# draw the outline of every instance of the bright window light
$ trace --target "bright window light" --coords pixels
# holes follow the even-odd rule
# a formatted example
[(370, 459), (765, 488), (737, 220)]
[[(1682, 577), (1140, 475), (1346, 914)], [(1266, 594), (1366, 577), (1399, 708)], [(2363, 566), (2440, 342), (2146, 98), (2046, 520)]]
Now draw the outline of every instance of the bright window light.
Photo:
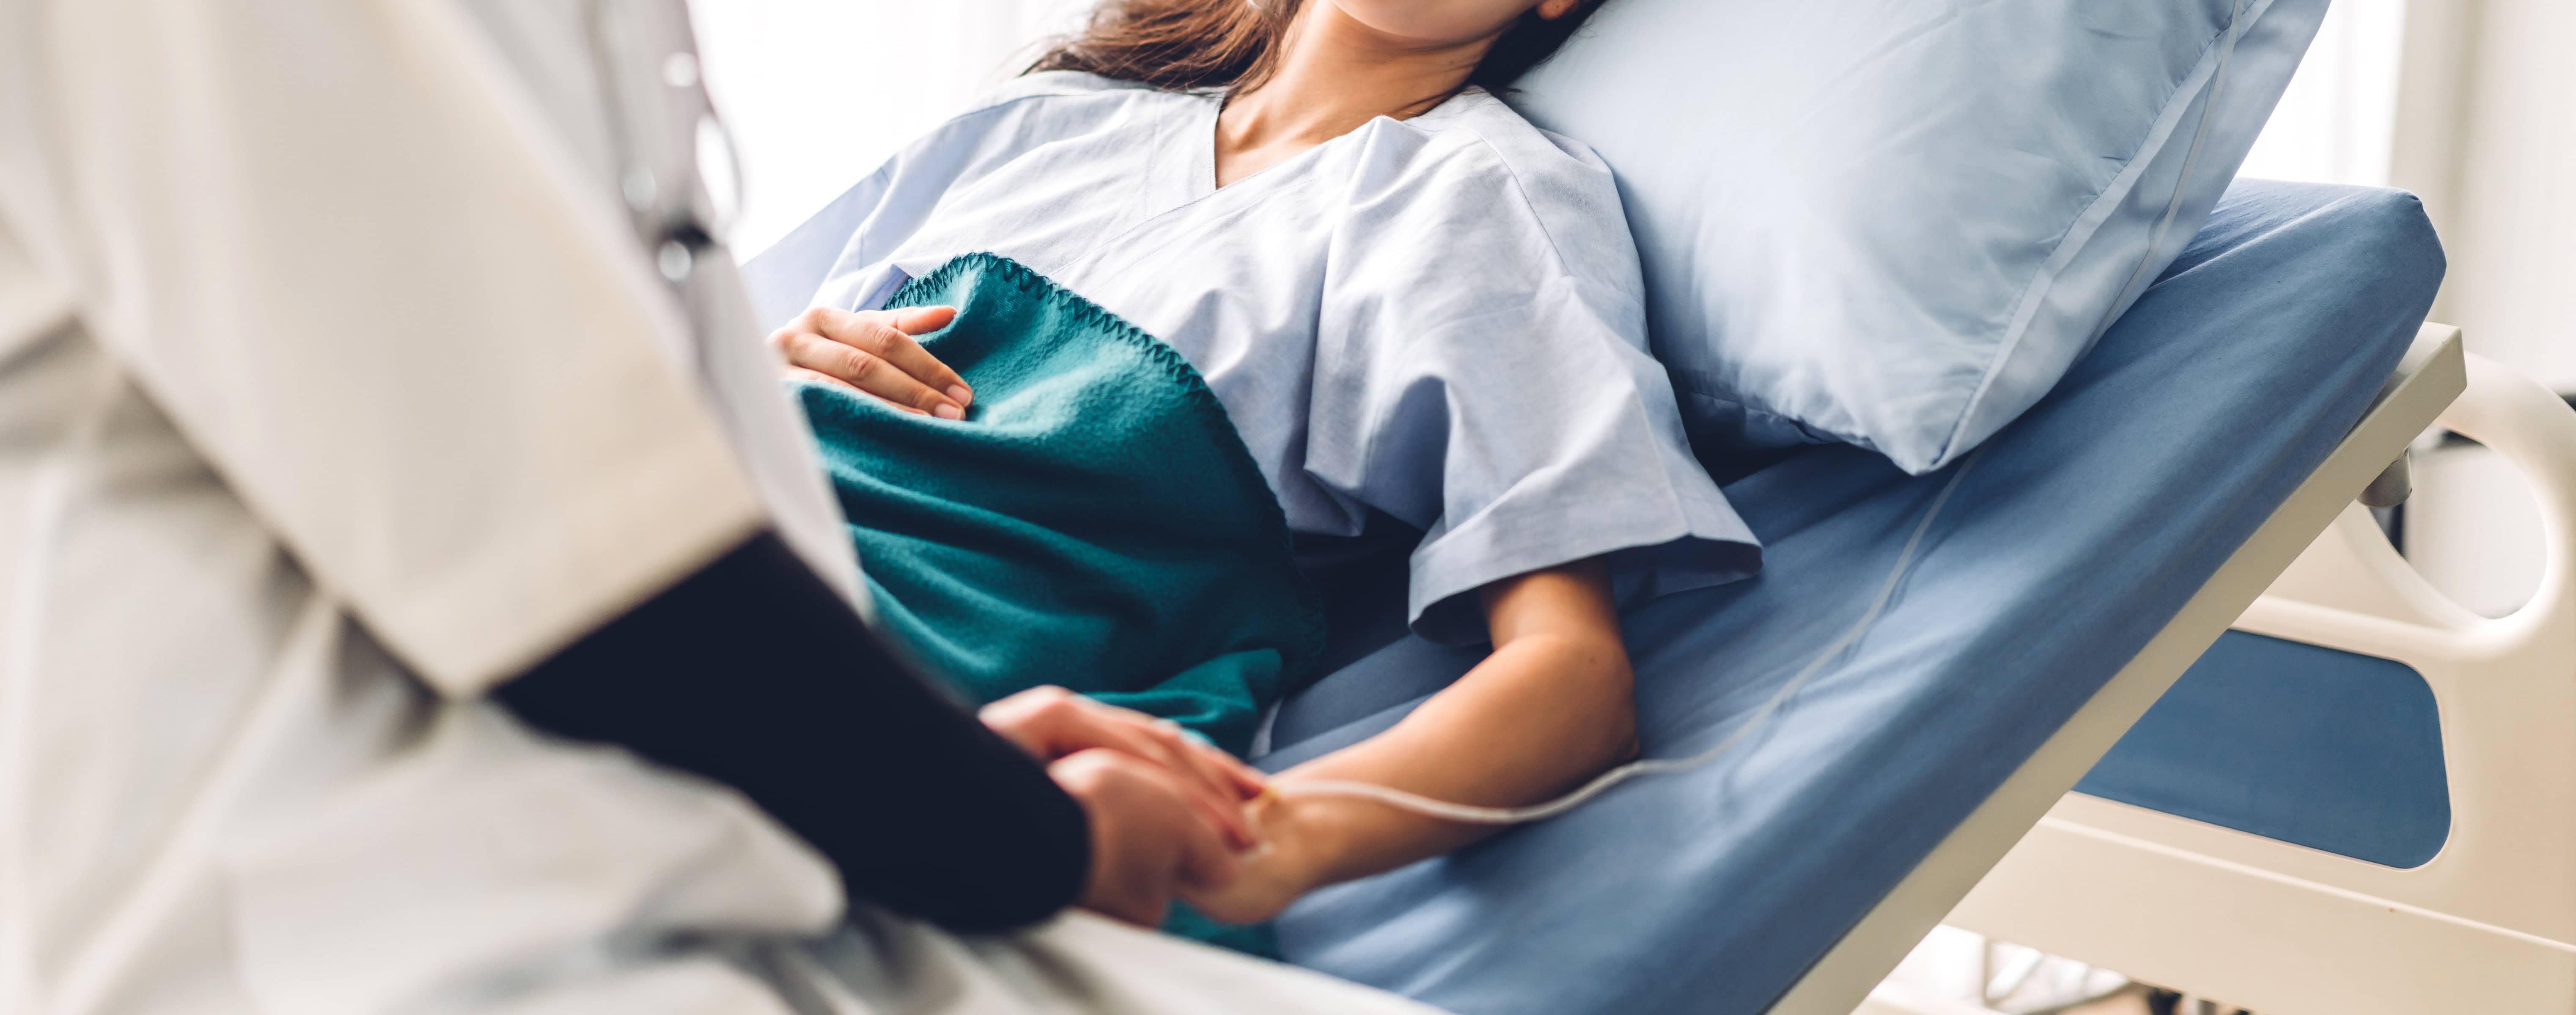
[[(694, 7), (709, 88), (740, 149), (744, 204), (730, 240), (739, 254), (757, 253), (897, 150), (1019, 70), (1044, 40), (1076, 29), (1093, 0), (982, 0), (930, 3), (913, 0), (697, 0)], [(2242, 175), (2294, 180), (2386, 185), (2406, 0), (2335, 0), (2314, 45), (2242, 169)]]
[(2379, 186), (2389, 184), (2391, 146), (2399, 78), (2406, 0), (2334, 0), (2318, 35), (2239, 173), (2247, 177)]
[(1010, 78), (1036, 53), (1038, 43), (1078, 27), (1092, 0), (697, 0), (692, 6), (708, 88), (741, 154), (744, 204), (728, 239), (740, 256), (757, 253), (912, 140), (964, 108), (975, 96)]

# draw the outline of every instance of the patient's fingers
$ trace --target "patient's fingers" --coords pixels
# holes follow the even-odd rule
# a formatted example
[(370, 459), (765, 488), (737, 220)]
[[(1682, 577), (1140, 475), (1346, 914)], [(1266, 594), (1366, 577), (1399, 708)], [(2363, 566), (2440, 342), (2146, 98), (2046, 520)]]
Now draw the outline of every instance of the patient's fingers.
[[(802, 367), (791, 366), (787, 372), (791, 378), (843, 388), (850, 387), (848, 383), (830, 375), (814, 370)], [(907, 405), (890, 403), (898, 411), (925, 417), (931, 413)]]
[(814, 333), (795, 333), (785, 336), (780, 345), (791, 367), (813, 371), (908, 410), (952, 420), (963, 418), (963, 406), (919, 381), (879, 355)]
[(957, 316), (957, 307), (943, 305), (935, 305), (900, 309), (881, 312), (892, 315), (893, 323), (906, 334), (916, 336), (947, 327)]
[(862, 313), (837, 314), (825, 320), (823, 335), (883, 358), (910, 376), (962, 405), (971, 403), (971, 393), (960, 376), (921, 347), (913, 336), (937, 330), (952, 322), (957, 314), (953, 307), (940, 306)]
[(944, 327), (956, 317), (954, 307), (925, 307), (891, 311), (845, 311), (813, 308), (770, 338), (792, 368), (840, 382), (917, 413), (961, 420), (973, 394), (960, 376), (921, 347), (911, 336)]
[(942, 306), (858, 313), (834, 313), (821, 319), (823, 336), (881, 358), (935, 394), (962, 407), (972, 403), (971, 392), (957, 373), (923, 349), (912, 336), (937, 330), (954, 321), (956, 309)]

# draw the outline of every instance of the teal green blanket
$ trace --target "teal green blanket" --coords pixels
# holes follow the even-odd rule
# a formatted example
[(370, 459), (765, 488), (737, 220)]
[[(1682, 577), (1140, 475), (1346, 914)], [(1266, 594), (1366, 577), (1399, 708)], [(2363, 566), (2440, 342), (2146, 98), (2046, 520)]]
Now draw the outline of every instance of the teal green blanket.
[(961, 257), (901, 287), (889, 306), (953, 305), (960, 311), (950, 327), (919, 337), (924, 347), (963, 376), (976, 394), (967, 419), (958, 422), (910, 414), (846, 389), (806, 384), (800, 394), (876, 603), (879, 621), (918, 661), (980, 703), (1049, 683), (1179, 722), (1239, 756), (1247, 750), (1262, 709), (1312, 674), (1325, 635), (1320, 604), (1294, 566), (1283, 511), (1222, 408), (1191, 366), (1169, 346), (1017, 263), (988, 253)]
[[(1320, 603), (1294, 566), (1283, 511), (1225, 413), (1194, 369), (1169, 346), (1019, 264), (988, 253), (954, 260), (898, 290), (888, 306), (953, 305), (960, 311), (951, 326), (919, 338), (926, 349), (961, 374), (975, 393), (963, 422), (913, 415), (846, 389), (808, 384), (799, 391), (877, 607), (879, 625), (922, 665), (980, 703), (1046, 683), (1176, 721), (1239, 756), (1247, 750), (1263, 708), (1314, 675), (1325, 637)], [(1177, 906), (1172, 930), (1250, 951), (1268, 952), (1266, 928), (1224, 930)]]

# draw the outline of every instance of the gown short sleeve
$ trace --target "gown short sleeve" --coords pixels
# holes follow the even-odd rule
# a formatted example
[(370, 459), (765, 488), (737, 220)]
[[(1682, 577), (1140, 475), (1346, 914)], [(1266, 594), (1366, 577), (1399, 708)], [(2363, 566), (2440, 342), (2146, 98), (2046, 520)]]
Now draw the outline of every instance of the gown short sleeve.
[(1621, 604), (1746, 577), (1759, 567), (1759, 544), (1688, 450), (1666, 371), (1647, 353), (1636, 256), (1607, 170), (1588, 155), (1514, 121), (1523, 135), (1498, 144), (1480, 137), (1357, 178), (1330, 254), (1310, 415), (1307, 472), (1331, 489), (1426, 531), (1411, 558), (1408, 616), (1418, 634), (1449, 644), (1473, 643), (1486, 637), (1481, 610), (1469, 593), (1495, 580), (1607, 554)]

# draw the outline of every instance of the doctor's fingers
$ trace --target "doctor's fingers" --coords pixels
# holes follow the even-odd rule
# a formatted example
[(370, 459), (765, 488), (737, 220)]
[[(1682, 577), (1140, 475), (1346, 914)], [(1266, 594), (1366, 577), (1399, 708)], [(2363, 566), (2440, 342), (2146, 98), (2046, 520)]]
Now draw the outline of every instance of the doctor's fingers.
[(1089, 722), (1110, 724), (1150, 741), (1159, 751), (1151, 756), (1201, 778), (1217, 795), (1249, 800), (1260, 795), (1266, 787), (1267, 777), (1175, 721), (1073, 694), (1070, 702), (1088, 713)]
[(1199, 777), (1211, 793), (1221, 799), (1250, 800), (1266, 789), (1267, 777), (1172, 721), (1092, 699), (1056, 686), (1044, 686), (1015, 694), (985, 706), (981, 714), (985, 722), (1041, 758), (1053, 759), (1083, 748), (1102, 747), (1124, 750)]
[(1174, 721), (1084, 699), (1082, 703), (1091, 708), (1116, 713), (1123, 722), (1140, 727), (1143, 733), (1179, 759), (1179, 763), (1198, 775), (1220, 794), (1243, 800), (1255, 799), (1267, 789), (1267, 776)]
[(1215, 749), (1190, 738), (1177, 725), (1144, 714), (1095, 702), (1062, 688), (1049, 686), (1021, 692), (985, 706), (978, 715), (988, 726), (1041, 760), (1051, 761), (1085, 750), (1106, 748), (1169, 770), (1191, 797), (1237, 844), (1248, 849), (1256, 841), (1242, 803), (1261, 792), (1259, 775)]
[(1067, 692), (1073, 702), (1104, 721), (1111, 720), (1138, 729), (1174, 750), (1183, 753), (1216, 784), (1230, 787), (1246, 800), (1259, 796), (1266, 788), (1267, 776), (1229, 754), (1204, 738), (1172, 720)]
[(776, 336), (791, 364), (825, 373), (900, 405), (949, 418), (958, 418), (974, 398), (971, 390), (957, 373), (920, 346), (913, 336), (946, 327), (957, 314), (951, 307), (923, 307), (889, 311), (843, 311), (826, 308), (812, 308)]

